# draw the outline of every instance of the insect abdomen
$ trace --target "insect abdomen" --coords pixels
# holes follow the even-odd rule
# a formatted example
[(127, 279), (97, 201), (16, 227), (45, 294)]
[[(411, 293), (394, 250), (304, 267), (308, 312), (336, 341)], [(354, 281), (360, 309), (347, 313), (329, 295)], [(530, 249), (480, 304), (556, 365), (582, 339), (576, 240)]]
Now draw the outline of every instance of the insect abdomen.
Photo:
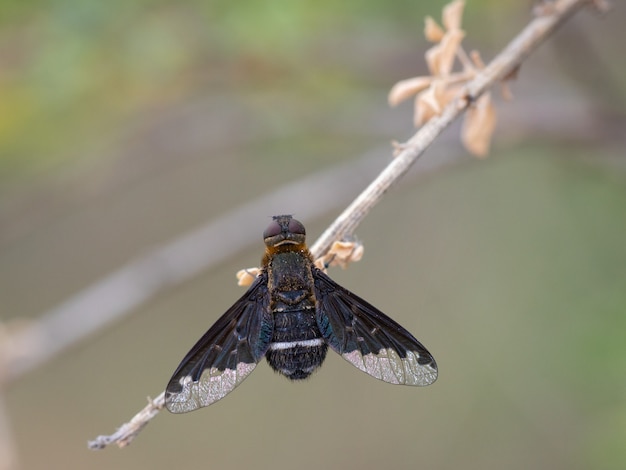
[(284, 375), (291, 380), (298, 380), (307, 378), (311, 373), (321, 365), (325, 358), (327, 350), (327, 346), (317, 326), (314, 307), (308, 305), (298, 310), (274, 312), (274, 334), (266, 355), (267, 362), (274, 370)]

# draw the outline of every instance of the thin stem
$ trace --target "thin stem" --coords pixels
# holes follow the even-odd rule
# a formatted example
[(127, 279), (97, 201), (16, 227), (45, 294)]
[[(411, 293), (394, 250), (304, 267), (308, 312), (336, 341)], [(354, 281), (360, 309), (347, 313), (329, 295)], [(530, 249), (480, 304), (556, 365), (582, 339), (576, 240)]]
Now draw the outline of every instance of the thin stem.
[(533, 51), (552, 34), (555, 29), (574, 13), (592, 1), (589, 0), (557, 0), (551, 5), (550, 13), (535, 18), (472, 80), (463, 87), (457, 98), (451, 101), (443, 110), (441, 115), (433, 117), (409, 139), (400, 153), (380, 174), (335, 220), (320, 237), (310, 249), (315, 258), (319, 257), (329, 250), (333, 242), (353, 235), (356, 228), (369, 212), (381, 199), (384, 194), (415, 162), (443, 131), (458, 117), (485, 91), (512, 71)]

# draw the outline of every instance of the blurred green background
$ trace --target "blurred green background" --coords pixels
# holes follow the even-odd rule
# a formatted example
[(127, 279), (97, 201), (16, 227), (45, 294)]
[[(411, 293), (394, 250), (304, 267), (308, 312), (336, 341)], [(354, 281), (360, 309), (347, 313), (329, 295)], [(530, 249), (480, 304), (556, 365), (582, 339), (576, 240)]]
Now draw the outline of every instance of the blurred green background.
[[(456, 163), (423, 176), (412, 174), (374, 210), (356, 232), (366, 247), (363, 261), (330, 275), (399, 321), (432, 351), (440, 367), (440, 379), (428, 389), (396, 387), (373, 380), (332, 354), (321, 371), (305, 384), (290, 384), (263, 364), (234, 393), (209, 408), (186, 415), (161, 414), (125, 450), (88, 451), (87, 440), (112, 431), (144, 406), (146, 396), (160, 393), (181, 358), (203, 332), (243, 293), (232, 276), (240, 268), (257, 265), (262, 253), (261, 235), (274, 208), (257, 214), (257, 244), (189, 282), (167, 290), (126, 317), (6, 387), (5, 404), (20, 469), (109, 469), (232, 468), (617, 469), (626, 467), (626, 72), (623, 4), (615, 1), (614, 10), (603, 18), (590, 11), (580, 14), (523, 65), (511, 103), (498, 102), (499, 123), (490, 159), (472, 160), (458, 144), (458, 127), (447, 132), (417, 164), (417, 170), (443, 153), (456, 155)], [(426, 13), (438, 18), (444, 2), (359, 0), (302, 2), (275, 1), (16, 1), (0, 1), (0, 319), (35, 318), (144, 253), (273, 190), (312, 173), (354, 160), (379, 147), (380, 169), (391, 158), (390, 140), (411, 136), (411, 104), (388, 110), (385, 95), (395, 81), (424, 73), (422, 23)], [(531, 2), (471, 1), (465, 10), (466, 48), (479, 48), (487, 61), (528, 22)], [(304, 221), (312, 242), (340, 211), (331, 207), (323, 218)], [(299, 198), (286, 199), (284, 212), (299, 213)]]

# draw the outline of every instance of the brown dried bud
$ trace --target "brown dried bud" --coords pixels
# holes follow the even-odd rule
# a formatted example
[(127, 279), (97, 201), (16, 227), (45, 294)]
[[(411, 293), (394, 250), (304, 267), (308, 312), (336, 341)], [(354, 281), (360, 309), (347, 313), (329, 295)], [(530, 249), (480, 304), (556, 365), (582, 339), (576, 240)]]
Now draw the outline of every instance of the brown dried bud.
[(486, 157), (489, 151), (491, 140), (495, 127), (497, 118), (495, 108), (492, 103), (491, 97), (490, 93), (485, 93), (477, 99), (475, 103), (468, 110), (464, 119), (461, 138), (466, 149), (477, 157)]
[(417, 128), (422, 125), (434, 116), (440, 114), (445, 104), (445, 82), (442, 80), (435, 80), (429, 88), (418, 96), (415, 103), (414, 123)]
[(236, 278), (237, 276), (239, 286), (249, 286), (261, 272), (261, 269), (257, 267), (242, 269), (236, 273)]
[(388, 99), (390, 106), (395, 106), (402, 101), (416, 94), (430, 86), (433, 79), (432, 77), (414, 77), (416, 78), (407, 79), (396, 83), (389, 92)]
[(461, 28), (464, 6), (465, 2), (462, 0), (455, 0), (444, 7), (442, 17), (443, 24), (447, 31), (456, 30)]
[(359, 242), (337, 241), (333, 243), (333, 244), (327, 254), (315, 261), (316, 266), (322, 269), (324, 269), (330, 266), (339, 266), (345, 269), (350, 262), (358, 261), (362, 258), (364, 251), (363, 245)]
[(437, 23), (432, 17), (428, 16), (425, 19), (425, 25), (424, 30), (425, 38), (429, 41), (435, 43), (441, 41), (444, 35), (444, 31)]

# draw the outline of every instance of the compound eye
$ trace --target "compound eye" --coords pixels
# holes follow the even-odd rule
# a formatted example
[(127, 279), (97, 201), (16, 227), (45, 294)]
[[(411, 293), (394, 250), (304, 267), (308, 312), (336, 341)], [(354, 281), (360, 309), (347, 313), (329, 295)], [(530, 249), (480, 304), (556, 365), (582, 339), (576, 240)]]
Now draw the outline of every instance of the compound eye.
[(263, 237), (264, 239), (272, 237), (279, 235), (282, 231), (282, 228), (280, 224), (275, 220), (270, 223), (270, 224), (265, 230), (263, 233)]
[(295, 219), (291, 219), (289, 222), (288, 229), (291, 234), (306, 235), (305, 228), (302, 223)]

